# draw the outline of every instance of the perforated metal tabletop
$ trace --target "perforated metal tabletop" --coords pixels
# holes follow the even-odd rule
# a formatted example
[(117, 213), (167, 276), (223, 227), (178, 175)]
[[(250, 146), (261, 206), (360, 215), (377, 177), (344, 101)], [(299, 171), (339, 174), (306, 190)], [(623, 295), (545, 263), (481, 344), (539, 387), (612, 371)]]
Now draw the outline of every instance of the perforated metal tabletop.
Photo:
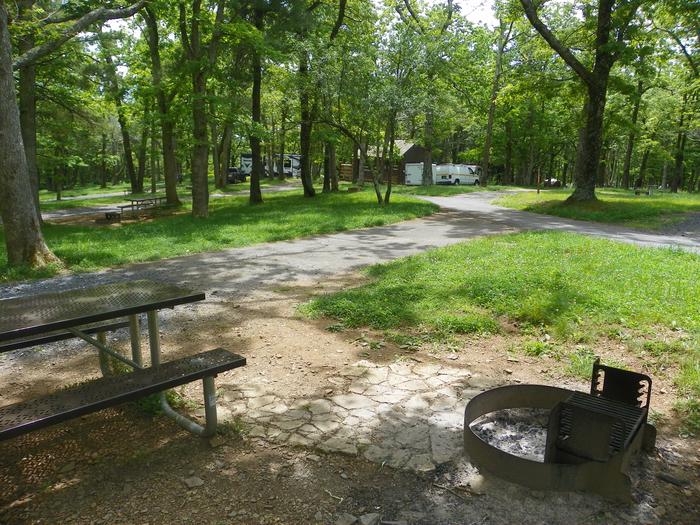
[(0, 300), (0, 341), (6, 341), (21, 337), (40, 334), (48, 332), (87, 324), (174, 306), (204, 300), (204, 293), (195, 292), (173, 285), (143, 280), (137, 280), (81, 289)]

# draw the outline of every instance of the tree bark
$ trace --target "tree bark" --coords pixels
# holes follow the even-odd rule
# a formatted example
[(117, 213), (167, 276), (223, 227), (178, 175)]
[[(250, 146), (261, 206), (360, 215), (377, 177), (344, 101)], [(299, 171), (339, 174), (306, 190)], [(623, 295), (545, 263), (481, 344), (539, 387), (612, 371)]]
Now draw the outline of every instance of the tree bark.
[(111, 55), (111, 51), (103, 44), (104, 53), (106, 65), (106, 79), (110, 93), (117, 110), (117, 117), (122, 137), (122, 142), (126, 172), (129, 179), (132, 193), (137, 193), (143, 190), (139, 186), (133, 159), (133, 154), (127, 119), (125, 109), (123, 106), (123, 94), (120, 88), (116, 68)]
[(686, 106), (689, 97), (686, 94), (683, 99), (683, 103), (681, 109), (681, 113), (679, 117), (678, 128), (674, 153), (674, 168), (671, 180), (670, 189), (672, 193), (677, 193), (679, 188), (682, 186), (682, 181), (684, 157), (684, 152), (687, 134), (684, 126)]
[(4, 228), (8, 265), (13, 266), (27, 265), (31, 267), (40, 267), (59, 262), (57, 257), (49, 250), (42, 235), (39, 217), (34, 203), (21, 130), (19, 109), (15, 93), (15, 85), (12, 69), (11, 43), (8, 25), (8, 16), (4, 1), (0, 0), (0, 116), (0, 193), (0, 213)]
[[(613, 10), (616, 0), (598, 0), (598, 10), (596, 23), (595, 56), (593, 67), (591, 71), (581, 63), (570, 49), (564, 46), (540, 19), (532, 0), (520, 0), (530, 23), (585, 84), (587, 89), (587, 98), (584, 109), (585, 124), (581, 132), (574, 175), (575, 189), (566, 202), (571, 203), (596, 200), (595, 186), (600, 160), (603, 131), (603, 118), (606, 101), (607, 85), (611, 68), (618, 57), (617, 46), (611, 45), (611, 32), (613, 25)], [(615, 19), (616, 27), (616, 44), (622, 44), (627, 29), (638, 8), (639, 2), (630, 6)]]
[[(36, 73), (34, 63), (29, 63), (19, 69), (19, 105), (21, 129), (32, 194), (38, 217), (41, 222), (41, 213), (39, 199), (39, 177), (37, 165), (37, 142), (36, 119)], [(19, 38), (19, 53), (26, 53), (35, 46), (35, 35), (32, 31)], [(29, 18), (35, 0), (22, 0), (17, 3), (19, 19)]]
[(152, 8), (148, 5), (145, 9), (144, 19), (148, 28), (148, 41), (151, 63), (151, 74), (157, 102), (159, 113), (165, 186), (166, 186), (166, 203), (170, 206), (181, 206), (177, 191), (177, 164), (174, 145), (174, 124), (169, 112), (168, 103), (162, 83), (162, 68), (159, 49), (159, 39), (157, 19)]
[(333, 142), (329, 142), (329, 164), (331, 183), (331, 192), (339, 192), (338, 175), (336, 153), (336, 144)]
[(308, 63), (308, 55), (306, 51), (301, 51), (299, 59), (299, 66), (298, 70), (300, 95), (300, 115), (301, 119), (300, 128), (301, 179), (304, 191), (304, 196), (309, 197), (315, 196), (311, 172), (311, 138), (312, 124), (310, 102), (308, 87), (309, 82), (308, 75), (309, 64)]
[(485, 187), (489, 181), (489, 168), (491, 147), (493, 136), (493, 127), (495, 118), (496, 102), (500, 88), (500, 79), (502, 71), (502, 61), (505, 47), (510, 37), (510, 33), (512, 29), (513, 23), (511, 21), (506, 31), (504, 22), (500, 20), (500, 28), (499, 37), (493, 81), (488, 112), (486, 134), (484, 142), (481, 166), (482, 172), (479, 178), (480, 186)]
[(432, 167), (433, 159), (432, 155), (433, 141), (433, 111), (430, 107), (426, 112), (425, 118), (423, 144), (425, 151), (423, 160), (422, 181), (422, 185), (427, 186), (433, 184), (433, 178)]
[(143, 121), (142, 126), (141, 139), (139, 144), (138, 157), (137, 185), (142, 193), (144, 190), (144, 183), (146, 171), (146, 164), (148, 140), (150, 133), (150, 102), (146, 99), (144, 106)]
[(217, 3), (216, 15), (211, 40), (206, 47), (202, 42), (200, 21), (202, 0), (193, 0), (189, 36), (187, 30), (186, 11), (185, 2), (179, 2), (179, 20), (182, 45), (190, 63), (193, 96), (192, 105), (193, 137), (194, 143), (191, 158), (192, 202), (192, 216), (198, 218), (207, 218), (209, 213), (208, 204), (209, 199), (208, 180), (209, 142), (206, 104), (208, 69), (215, 61), (220, 37), (220, 29), (223, 19), (225, 2), (221, 0)]
[(323, 184), (322, 193), (331, 193), (331, 175), (330, 154), (331, 144), (328, 140), (324, 145), (324, 169)]
[(628, 136), (623, 168), (622, 183), (622, 187), (626, 189), (629, 188), (630, 180), (630, 175), (631, 161), (636, 133), (636, 128), (643, 90), (643, 84), (642, 80), (639, 80), (635, 97), (631, 122), (632, 127)]
[[(252, 91), (252, 113), (253, 131), (249, 136), (252, 158), (252, 168), (250, 178), (250, 193), (249, 200), (250, 204), (259, 204), (263, 202), (260, 184), (263, 169), (261, 155), (261, 143), (259, 135), (261, 126), (261, 74), (262, 70), (260, 54), (258, 48), (253, 52), (252, 69), (253, 82)], [(264, 14), (261, 9), (254, 9), (254, 19), (255, 27), (261, 32), (263, 28), (263, 18)]]

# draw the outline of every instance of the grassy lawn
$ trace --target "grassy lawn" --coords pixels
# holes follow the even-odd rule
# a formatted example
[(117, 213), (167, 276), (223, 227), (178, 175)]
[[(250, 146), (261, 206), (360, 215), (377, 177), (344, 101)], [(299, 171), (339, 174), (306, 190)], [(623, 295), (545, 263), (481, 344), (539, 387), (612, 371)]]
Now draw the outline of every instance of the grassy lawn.
[(588, 204), (565, 205), (564, 201), (571, 192), (568, 188), (544, 190), (538, 195), (534, 192), (526, 192), (500, 197), (494, 204), (521, 210), (567, 218), (616, 224), (642, 229), (657, 230), (674, 223), (681, 222), (688, 212), (700, 212), (700, 194), (673, 193), (655, 193), (651, 196), (643, 195), (634, 195), (634, 192), (625, 190), (597, 189), (598, 201)]
[[(142, 261), (158, 260), (181, 255), (252, 245), (258, 243), (296, 238), (312, 235), (387, 224), (433, 213), (438, 208), (434, 205), (408, 197), (398, 196), (388, 208), (379, 208), (372, 194), (365, 192), (350, 194), (319, 194), (313, 199), (304, 198), (298, 191), (265, 194), (265, 205), (249, 206), (247, 196), (228, 197), (210, 200), (210, 218), (203, 220), (194, 219), (187, 212), (190, 205), (184, 205), (182, 214), (157, 217), (155, 220), (101, 227), (46, 224), (43, 231), (48, 244), (71, 271), (89, 271)], [(53, 268), (38, 275), (7, 268), (5, 250), (0, 253), (0, 281), (51, 275), (58, 270)]]
[[(370, 284), (319, 298), (303, 306), (302, 311), (311, 316), (333, 318), (346, 327), (371, 327), (407, 337), (411, 334), (427, 334), (438, 341), (468, 333), (497, 333), (506, 321), (517, 324), (519, 333), (537, 338), (521, 350), (530, 355), (558, 354), (572, 375), (590, 375), (594, 353), (588, 345), (604, 339), (620, 342), (631, 352), (643, 357), (650, 368), (672, 367), (676, 372), (675, 383), (682, 401), (677, 408), (684, 414), (690, 428), (700, 432), (700, 303), (697, 299), (700, 295), (700, 257), (679, 251), (648, 249), (573, 234), (557, 233), (522, 233), (475, 240), (369, 268)], [(544, 334), (552, 339), (548, 342), (541, 342)]]
[[(106, 188), (103, 188), (96, 184), (92, 184), (70, 189), (64, 189), (62, 192), (62, 197), (71, 197), (84, 196), (113, 193), (122, 193), (126, 190), (130, 189), (129, 183), (123, 182), (115, 185), (108, 184)], [(39, 190), (39, 197), (41, 202), (48, 201), (56, 201), (56, 193), (45, 189)]]
[[(497, 191), (507, 189), (512, 187), (505, 186), (491, 185), (485, 187), (468, 185), (441, 185), (419, 186), (411, 186), (397, 185), (392, 187), (392, 194), (411, 195), (436, 196), (447, 196), (461, 194), (484, 191)], [(382, 191), (386, 191), (385, 186)]]
[[(71, 209), (85, 207), (103, 206), (122, 203), (128, 198), (150, 197), (154, 195), (146, 188), (146, 192), (133, 194), (122, 194), (131, 187), (127, 184), (121, 184), (103, 189), (98, 186), (82, 188), (63, 192), (63, 197), (74, 196), (83, 196), (87, 197), (76, 200), (55, 201), (55, 193), (48, 193), (44, 189), (40, 194), (41, 209), (46, 212), (64, 209)], [(249, 191), (251, 183), (228, 184), (224, 189), (217, 189), (212, 182), (208, 185), (210, 194)], [(291, 179), (284, 181), (276, 179), (264, 179), (261, 183), (261, 188), (273, 188), (280, 185), (293, 185), (298, 183)], [(191, 190), (186, 189), (188, 184), (179, 184), (178, 193), (181, 199), (188, 199), (191, 195)], [(118, 196), (89, 198), (90, 195), (97, 195), (101, 193), (114, 193), (119, 191), (123, 192)], [(164, 189), (161, 188), (155, 195), (164, 197)]]

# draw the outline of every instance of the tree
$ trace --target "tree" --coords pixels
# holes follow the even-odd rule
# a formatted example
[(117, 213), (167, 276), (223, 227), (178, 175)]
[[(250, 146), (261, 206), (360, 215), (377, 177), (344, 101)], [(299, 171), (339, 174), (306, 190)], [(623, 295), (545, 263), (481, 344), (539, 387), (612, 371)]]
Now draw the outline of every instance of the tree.
[[(601, 159), (604, 115), (609, 77), (614, 63), (619, 59), (630, 30), (631, 23), (642, 0), (598, 0), (595, 21), (595, 40), (593, 46), (593, 61), (592, 68), (586, 66), (579, 60), (571, 49), (563, 44), (540, 18), (535, 4), (530, 0), (520, 0), (528, 20), (549, 45), (567, 64), (585, 85), (587, 95), (583, 113), (585, 122), (580, 131), (574, 179), (576, 188), (566, 202), (576, 202), (596, 200), (595, 192), (596, 180)], [(586, 13), (594, 11), (588, 5)]]
[(95, 22), (131, 16), (144, 5), (146, 1), (141, 1), (127, 8), (113, 9), (102, 7), (95, 9), (72, 21), (56, 38), (27, 50), (13, 62), (8, 16), (4, 0), (0, 0), (0, 114), (4, 115), (0, 120), (0, 214), (3, 220), (8, 263), (12, 266), (25, 265), (40, 267), (59, 261), (46, 245), (41, 230), (39, 216), (34, 201), (20, 123), (19, 107), (15, 95), (13, 69), (25, 67), (52, 52)]

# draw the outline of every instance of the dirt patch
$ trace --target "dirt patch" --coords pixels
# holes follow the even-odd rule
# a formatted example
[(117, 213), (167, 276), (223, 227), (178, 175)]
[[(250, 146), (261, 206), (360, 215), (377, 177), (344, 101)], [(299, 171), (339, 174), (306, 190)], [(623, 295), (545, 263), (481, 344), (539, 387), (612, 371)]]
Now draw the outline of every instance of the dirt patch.
[[(280, 444), (267, 437), (250, 435), (251, 425), (238, 419), (225, 426), (228, 432), (212, 444), (188, 434), (163, 417), (151, 417), (133, 405), (104, 411), (0, 444), (0, 523), (341, 523), (344, 514), (358, 517), (376, 513), (384, 520), (414, 524), (463, 523), (697, 523), (700, 519), (700, 460), (697, 439), (680, 439), (670, 408), (675, 397), (669, 373), (655, 378), (652, 407), (662, 415), (656, 453), (641, 457), (633, 469), (633, 503), (620, 505), (587, 494), (535, 492), (478, 472), (463, 459), (452, 460), (420, 475), (355, 456), (321, 452), (317, 447)], [(397, 365), (450, 367), (464, 370), (490, 384), (540, 383), (586, 389), (586, 382), (566, 375), (564, 362), (553, 357), (531, 357), (515, 351), (527, 339), (512, 330), (501, 335), (461, 338), (447, 346), (431, 345), (415, 349), (402, 348), (388, 341), (382, 333), (366, 330), (328, 330), (334, 321), (302, 319), (295, 306), (314, 294), (358, 284), (362, 278), (355, 275), (306, 286), (283, 286), (242, 297), (214, 291), (205, 302), (165, 312), (162, 321), (162, 346), (168, 359), (221, 345), (248, 358), (248, 366), (219, 376), (220, 406), (228, 406), (223, 394), (245, 385), (262, 385), (281, 398), (325, 398), (348, 393), (352, 378), (339, 379), (339, 371), (365, 360), (380, 368)], [(7, 404), (96, 375), (97, 358), (75, 341), (47, 346), (42, 352), (24, 351), (0, 356), (1, 404)], [(611, 339), (596, 347), (596, 354), (623, 361), (635, 370), (645, 367), (643, 358), (623, 352), (623, 345)], [(196, 413), (201, 400), (201, 386), (194, 384), (178, 389), (191, 404), (190, 411)], [(125, 333), (112, 338), (116, 346), (127, 349)]]

